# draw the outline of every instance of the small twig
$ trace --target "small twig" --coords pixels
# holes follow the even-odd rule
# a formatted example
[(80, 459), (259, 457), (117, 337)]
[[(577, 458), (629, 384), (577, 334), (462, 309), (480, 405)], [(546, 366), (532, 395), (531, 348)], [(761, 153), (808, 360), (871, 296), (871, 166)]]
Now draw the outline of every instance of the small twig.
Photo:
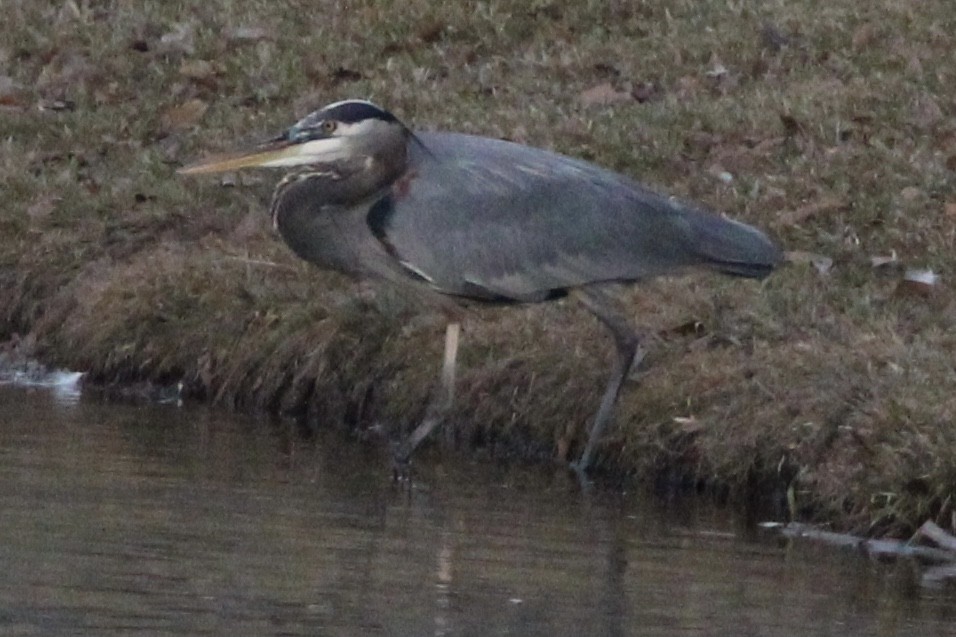
[(923, 537), (933, 542), (943, 549), (956, 553), (956, 537), (950, 534), (932, 521), (926, 521), (916, 532), (911, 542), (919, 537)]
[(915, 545), (897, 540), (884, 540), (870, 539), (864, 541), (863, 548), (867, 554), (878, 557), (905, 557), (914, 558), (931, 563), (953, 563), (956, 559), (956, 554), (939, 548)]
[[(956, 560), (956, 551), (933, 547), (922, 546), (898, 540), (882, 539), (868, 539), (853, 535), (822, 530), (806, 524), (793, 522), (775, 527), (771, 524), (763, 525), (767, 528), (777, 528), (784, 537), (806, 539), (859, 550), (874, 557), (903, 557), (919, 559), (928, 563), (953, 565)], [(945, 531), (939, 530), (945, 535)]]

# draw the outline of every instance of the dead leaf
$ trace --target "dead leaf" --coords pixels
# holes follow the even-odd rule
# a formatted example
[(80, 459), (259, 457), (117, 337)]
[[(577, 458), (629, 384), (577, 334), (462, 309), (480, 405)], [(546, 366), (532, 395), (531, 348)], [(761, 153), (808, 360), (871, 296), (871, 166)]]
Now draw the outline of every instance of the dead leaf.
[(659, 97), (659, 91), (657, 85), (651, 82), (642, 82), (635, 87), (631, 92), (633, 98), (640, 103), (651, 101)]
[(36, 86), (48, 100), (56, 98), (62, 99), (67, 95), (75, 93), (80, 86), (89, 84), (103, 78), (103, 69), (89, 60), (84, 54), (73, 50), (65, 50), (56, 53), (42, 68), (36, 80)]
[(700, 433), (705, 427), (704, 423), (694, 416), (690, 416), (682, 417), (674, 417), (673, 422), (678, 426), (682, 433), (689, 435), (694, 435)]
[(719, 59), (714, 56), (711, 59), (711, 68), (705, 72), (705, 76), (716, 79), (720, 79), (728, 74), (728, 70)]
[(723, 64), (718, 64), (709, 70), (705, 72), (706, 77), (716, 78), (718, 79), (728, 74), (728, 70)]
[(699, 338), (707, 335), (708, 331), (706, 326), (701, 322), (695, 319), (692, 319), (678, 325), (666, 328), (658, 331), (657, 336), (665, 340), (675, 337), (685, 337), (690, 336)]
[(339, 65), (331, 74), (332, 80), (336, 83), (357, 81), (363, 79), (364, 77), (362, 73)]
[(695, 130), (687, 134), (683, 141), (684, 149), (695, 157), (700, 158), (707, 156), (713, 148), (722, 141), (717, 135), (705, 131)]
[(252, 207), (243, 218), (235, 227), (230, 235), (230, 237), (240, 243), (246, 242), (255, 236), (265, 235), (269, 230), (270, 223), (268, 217), (261, 214), (257, 207)]
[(728, 184), (732, 182), (734, 178), (732, 174), (719, 164), (713, 164), (708, 167), (706, 172), (717, 179), (726, 184)]
[(39, 111), (74, 111), (76, 107), (76, 103), (72, 100), (64, 99), (54, 99), (50, 100), (42, 99), (36, 104)]
[(555, 456), (557, 460), (563, 462), (567, 461), (571, 445), (571, 444), (567, 436), (560, 436), (556, 442)]
[(781, 113), (779, 116), (780, 120), (784, 127), (784, 131), (789, 138), (797, 135), (804, 131), (804, 126), (792, 115), (785, 113)]
[(906, 67), (907, 73), (912, 77), (919, 77), (923, 75), (924, 71), (922, 62), (918, 55), (913, 54), (908, 57)]
[(56, 196), (45, 196), (36, 200), (28, 206), (26, 211), (28, 216), (33, 220), (40, 220), (49, 216), (53, 211), (61, 198)]
[(851, 44), (854, 51), (858, 51), (871, 45), (876, 39), (878, 34), (876, 26), (872, 23), (868, 22), (859, 26), (854, 33), (851, 40)]
[(885, 268), (889, 266), (895, 266), (899, 264), (899, 260), (895, 251), (892, 251), (890, 255), (880, 256), (873, 256), (870, 258), (871, 266), (875, 269)]
[(605, 106), (618, 103), (630, 102), (634, 99), (631, 93), (627, 91), (619, 91), (613, 87), (611, 83), (605, 82), (583, 91), (579, 95), (579, 99), (582, 104), (587, 107), (596, 106)]
[(7, 75), (0, 75), (0, 96), (18, 93), (21, 89), (20, 85), (12, 79), (14, 78)]
[(529, 133), (526, 127), (520, 124), (513, 128), (510, 134), (508, 135), (507, 140), (524, 145), (531, 143), (529, 139)]
[(765, 55), (758, 57), (754, 57), (751, 62), (749, 68), (749, 77), (753, 79), (762, 78), (770, 73), (771, 73), (771, 64)]
[(923, 193), (921, 189), (911, 186), (903, 188), (900, 192), (900, 196), (904, 201), (911, 202), (921, 197)]
[(0, 75), (0, 109), (17, 110), (26, 110), (28, 103), (26, 96), (21, 86), (10, 77), (5, 75)]
[(950, 155), (946, 160), (945, 164), (948, 169), (956, 173), (956, 155)]
[(804, 251), (789, 251), (785, 253), (785, 261), (796, 264), (810, 264), (822, 275), (828, 274), (833, 265), (833, 259), (821, 254)]
[(267, 39), (271, 37), (270, 31), (263, 27), (243, 26), (229, 29), (223, 33), (227, 40), (251, 42)]
[(700, 80), (694, 76), (684, 76), (676, 80), (675, 93), (681, 100), (691, 99), (695, 97), (700, 88)]
[(195, 59), (189, 59), (182, 62), (179, 69), (179, 73), (188, 78), (196, 80), (206, 80), (217, 74), (218, 70), (215, 64), (207, 60)]
[(208, 104), (202, 100), (194, 98), (180, 105), (169, 108), (161, 115), (161, 125), (164, 131), (169, 132), (186, 129), (198, 123), (208, 108)]
[(604, 62), (598, 62), (592, 67), (596, 74), (615, 79), (621, 77), (621, 72), (617, 67), (610, 63)]
[(28, 105), (27, 101), (21, 97), (16, 95), (0, 95), (0, 110), (17, 111), (23, 111), (27, 109)]
[(914, 124), (920, 128), (925, 129), (931, 128), (943, 120), (944, 114), (941, 108), (935, 99), (930, 94), (922, 94), (915, 101), (911, 109), (911, 117)]
[(740, 73), (732, 73), (723, 65), (719, 63), (705, 73), (710, 80), (710, 88), (713, 93), (719, 95), (726, 95), (739, 86), (740, 78)]
[(236, 187), (241, 185), (240, 177), (238, 173), (234, 172), (228, 172), (222, 174), (218, 181), (219, 185), (226, 187)]
[(826, 196), (818, 200), (806, 204), (796, 209), (781, 213), (777, 218), (776, 225), (792, 226), (797, 225), (821, 214), (840, 210), (846, 208), (847, 204), (845, 200), (839, 197)]
[(171, 31), (161, 35), (157, 49), (158, 53), (176, 53), (190, 55), (195, 54), (195, 28), (190, 23), (180, 23)]
[(127, 85), (116, 82), (110, 82), (108, 83), (96, 86), (93, 90), (94, 100), (98, 106), (111, 105), (134, 99), (130, 94), (125, 91)]
[(418, 37), (423, 43), (432, 44), (441, 40), (446, 29), (446, 23), (437, 19), (427, 21), (418, 28)]
[(932, 295), (936, 292), (939, 281), (939, 277), (931, 269), (911, 269), (906, 271), (902, 279), (897, 286), (895, 293), (898, 295), (927, 297)]
[(790, 44), (790, 37), (785, 34), (775, 25), (767, 21), (762, 24), (761, 31), (761, 37), (764, 45), (772, 51), (779, 51)]
[(786, 139), (785, 137), (770, 137), (755, 142), (750, 147), (751, 153), (757, 156), (767, 156), (775, 149), (785, 143)]

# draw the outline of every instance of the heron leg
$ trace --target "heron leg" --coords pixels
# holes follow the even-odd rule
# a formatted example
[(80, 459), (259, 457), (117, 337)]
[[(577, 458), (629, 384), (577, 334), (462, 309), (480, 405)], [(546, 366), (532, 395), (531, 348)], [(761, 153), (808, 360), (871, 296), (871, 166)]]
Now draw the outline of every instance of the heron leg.
[(460, 338), (460, 321), (450, 321), (446, 328), (445, 342), (440, 393), (436, 400), (432, 400), (427, 409), (423, 420), (412, 432), (393, 452), (393, 458), (395, 465), (395, 476), (398, 477), (406, 472), (409, 459), (420, 443), (430, 435), (432, 431), (442, 423), (445, 414), (452, 406), (454, 402), (457, 352)]
[(616, 350), (616, 355), (611, 374), (589, 434), (585, 448), (578, 461), (571, 465), (582, 479), (589, 465), (598, 442), (613, 417), (615, 406), (623, 384), (631, 369), (640, 363), (645, 353), (640, 343), (640, 338), (632, 325), (616, 302), (600, 291), (594, 288), (577, 290), (576, 296), (586, 308), (608, 328), (614, 339)]
[(441, 377), (442, 383), (442, 397), (444, 401), (444, 409), (450, 408), (454, 404), (457, 354), (460, 337), (460, 322), (449, 322), (446, 328), (445, 347), (444, 352), (442, 373)]

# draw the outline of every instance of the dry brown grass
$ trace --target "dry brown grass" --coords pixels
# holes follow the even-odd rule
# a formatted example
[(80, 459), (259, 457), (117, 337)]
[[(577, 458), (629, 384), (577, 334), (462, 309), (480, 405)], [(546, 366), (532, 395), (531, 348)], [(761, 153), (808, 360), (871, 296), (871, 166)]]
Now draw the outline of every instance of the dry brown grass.
[[(785, 2), (607, 1), (486, 2), (476, 6), (427, 2), (72, 2), (47, 4), (14, 0), (5, 4), (0, 57), (0, 334), (31, 333), (44, 360), (91, 370), (100, 381), (183, 380), (192, 393), (232, 405), (306, 411), (355, 426), (407, 427), (420, 416), (437, 370), (442, 326), (396, 300), (297, 263), (271, 235), (264, 210), (274, 175), (245, 175), (240, 188), (179, 179), (172, 172), (181, 162), (271, 133), (317, 105), (345, 97), (371, 97), (417, 127), (452, 129), (501, 136), (587, 158), (770, 229), (787, 248), (831, 256), (835, 265), (823, 275), (807, 264), (794, 264), (763, 284), (699, 277), (662, 280), (625, 293), (639, 325), (659, 336), (637, 382), (623, 394), (618, 424), (601, 452), (600, 467), (649, 479), (667, 475), (790, 499), (796, 513), (874, 532), (903, 531), (929, 517), (952, 529), (956, 488), (956, 355), (952, 257), (956, 235), (956, 51), (951, 44), (956, 22), (949, 0)], [(492, 445), (501, 453), (538, 457), (575, 452), (604, 380), (609, 346), (599, 327), (569, 303), (544, 307), (478, 311), (466, 327), (455, 430), (463, 443)], [(933, 268), (943, 281), (929, 296), (898, 294), (899, 270), (871, 267), (870, 258), (896, 253), (904, 266)], [(609, 82), (618, 102), (586, 105), (584, 92)]]

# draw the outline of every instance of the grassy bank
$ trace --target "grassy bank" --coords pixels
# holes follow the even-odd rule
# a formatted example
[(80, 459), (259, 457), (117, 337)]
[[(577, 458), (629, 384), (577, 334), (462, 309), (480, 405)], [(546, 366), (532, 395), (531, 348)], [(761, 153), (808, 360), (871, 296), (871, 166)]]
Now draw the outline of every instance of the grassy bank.
[[(313, 108), (344, 97), (370, 97), (416, 127), (452, 129), (508, 138), (586, 158), (770, 230), (796, 261), (762, 284), (701, 275), (661, 280), (623, 292), (637, 323), (654, 336), (651, 354), (621, 399), (617, 425), (600, 451), (599, 469), (649, 480), (669, 476), (728, 487), (738, 493), (787, 494), (798, 515), (873, 533), (904, 532), (930, 517), (951, 530), (956, 522), (956, 333), (952, 257), (956, 235), (956, 18), (949, 1), (670, 2), (486, 2), (471, 6), (425, 2), (33, 2), (6, 2), (0, 56), (0, 336), (28, 336), (41, 360), (91, 372), (99, 382), (183, 382), (188, 394), (239, 407), (310, 413), (323, 422), (402, 429), (416, 423), (437, 376), (443, 327), (439, 319), (383, 292), (311, 269), (293, 258), (271, 231), (266, 210), (276, 173), (244, 174), (223, 182), (177, 178), (174, 169), (193, 158), (269, 136)], [(576, 453), (604, 382), (612, 349), (599, 325), (572, 303), (475, 312), (465, 326), (455, 431), (462, 446), (491, 446), (500, 453), (542, 459)], [(909, 267), (929, 268), (941, 277), (933, 287), (906, 285), (902, 273)]]

